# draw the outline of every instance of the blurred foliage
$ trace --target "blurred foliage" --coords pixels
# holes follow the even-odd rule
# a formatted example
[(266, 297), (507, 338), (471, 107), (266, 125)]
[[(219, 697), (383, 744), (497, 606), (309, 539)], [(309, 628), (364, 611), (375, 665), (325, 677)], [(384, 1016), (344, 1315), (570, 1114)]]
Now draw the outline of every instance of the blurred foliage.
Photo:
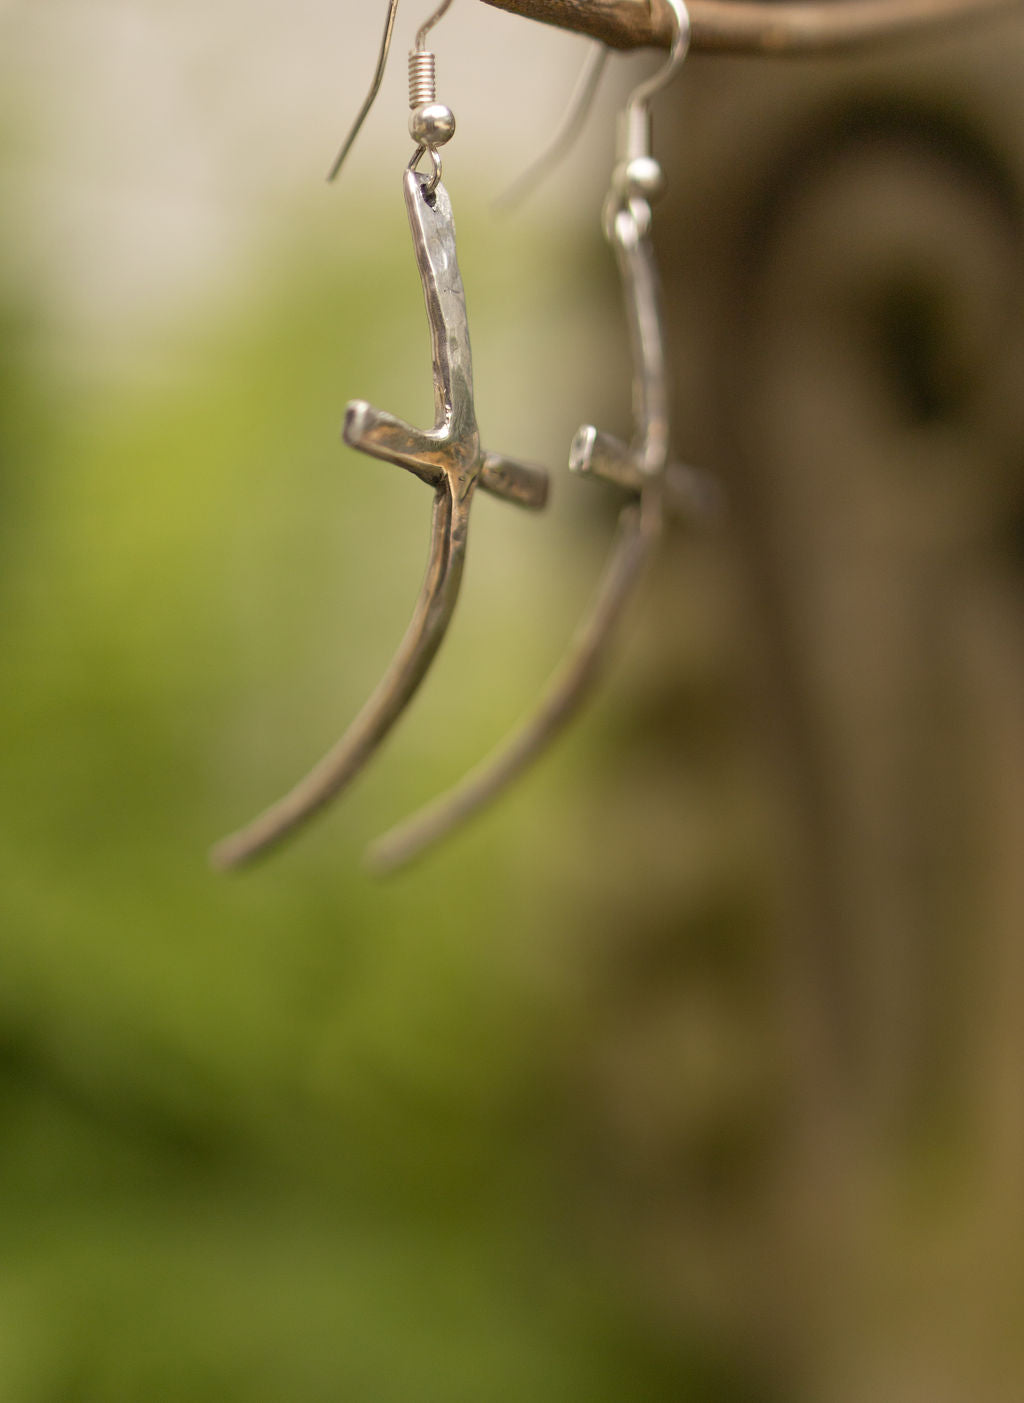
[[(205, 870), (203, 846), (295, 775), (354, 709), (398, 636), (425, 550), (427, 499), (420, 485), (331, 442), (345, 396), (366, 392), (410, 415), (430, 412), (426, 332), (408, 336), (413, 278), (406, 249), (382, 248), (342, 264), (306, 256), (225, 327), (191, 326), (163, 373), (126, 380), (100, 373), (40, 373), (29, 330), (7, 312), (0, 369), (3, 714), (0, 807), (4, 970), (0, 994), (0, 1401), (273, 1400), (685, 1399), (733, 1396), (699, 1350), (640, 1317), (573, 1227), (573, 1172), (562, 1130), (573, 1000), (534, 954), (557, 917), (529, 877), (545, 838), (515, 802), (441, 858), (391, 886), (372, 885), (356, 868), (356, 843), (458, 768), (443, 726), (454, 715), (459, 755), (479, 753), (500, 729), (494, 698), (515, 685), (549, 580), (536, 562), (515, 595), (501, 590), (502, 548), (480, 551), (480, 580), (497, 591), (478, 612), (465, 605), (468, 651), (489, 646), (487, 667), (465, 674), (456, 703), (440, 684), (407, 721), (415, 736), (339, 812), (272, 863), (232, 881)], [(514, 279), (497, 293), (514, 325)], [(484, 505), (477, 539), (502, 528)], [(554, 649), (563, 623), (556, 610), (546, 636)], [(410, 382), (423, 386), (419, 403), (401, 403)], [(557, 820), (557, 768), (546, 810)], [(409, 570), (392, 580), (397, 549)]]

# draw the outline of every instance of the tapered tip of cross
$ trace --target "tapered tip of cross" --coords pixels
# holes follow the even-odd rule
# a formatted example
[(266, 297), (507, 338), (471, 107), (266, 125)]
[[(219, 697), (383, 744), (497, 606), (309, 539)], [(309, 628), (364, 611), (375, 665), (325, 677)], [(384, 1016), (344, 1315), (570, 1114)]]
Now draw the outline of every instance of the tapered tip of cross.
[(638, 462), (631, 446), (591, 425), (585, 425), (578, 430), (571, 443), (569, 465), (571, 472), (587, 477), (599, 479), (637, 495), (643, 491), (648, 479)]
[(587, 475), (592, 471), (594, 450), (598, 431), (593, 425), (585, 425), (578, 430), (571, 442), (569, 460), (569, 470), (576, 474)]
[(359, 447), (366, 434), (372, 410), (368, 402), (361, 400), (353, 400), (347, 405), (343, 424), (342, 437), (346, 444), (353, 447)]

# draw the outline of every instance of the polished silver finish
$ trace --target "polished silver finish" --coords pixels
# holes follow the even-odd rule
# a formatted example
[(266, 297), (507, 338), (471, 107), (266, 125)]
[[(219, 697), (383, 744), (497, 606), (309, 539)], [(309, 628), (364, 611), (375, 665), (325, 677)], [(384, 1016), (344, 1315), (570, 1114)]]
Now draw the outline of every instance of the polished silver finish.
[[(672, 504), (692, 516), (713, 503), (700, 476), (685, 467), (669, 467), (669, 396), (657, 270), (650, 236), (651, 210), (638, 188), (621, 190), (614, 184), (604, 211), (604, 229), (615, 253), (624, 291), (632, 362), (634, 435), (628, 447), (592, 426), (583, 426), (572, 443), (570, 467), (584, 476), (598, 477), (630, 493), (635, 500), (622, 511), (617, 538), (589, 612), (575, 636), (565, 661), (552, 679), (538, 707), (501, 746), (457, 786), (378, 841), (369, 851), (368, 862), (378, 872), (392, 871), (415, 858), (489, 803), (544, 749), (577, 712), (599, 676), (611, 648), (614, 633)], [(636, 135), (650, 98), (677, 68), (685, 53), (688, 26), (681, 0), (669, 0), (679, 15), (679, 34), (663, 73), (643, 84), (630, 99), (620, 134), (619, 166), (651, 157)]]
[(451, 109), (445, 105), (437, 102), (431, 102), (415, 109), (410, 115), (409, 122), (410, 137), (419, 145), (426, 147), (436, 147), (447, 143), (454, 136), (456, 128), (455, 118)]
[(476, 486), (522, 506), (540, 508), (547, 499), (547, 473), (542, 469), (483, 450), (474, 410), (472, 366), (464, 290), (456, 258), (455, 232), (450, 199), (442, 184), (430, 195), (420, 174), (411, 170), (404, 175), (404, 192), (431, 332), (435, 401), (435, 427), (422, 431), (360, 400), (347, 405), (343, 434), (348, 445), (404, 468), (430, 485), (435, 493), (427, 570), (412, 621), (381, 683), (338, 743), (299, 784), (247, 827), (216, 846), (211, 859), (220, 868), (239, 866), (271, 847), (319, 810), (352, 780), (380, 744), (418, 688), (443, 639), (456, 604), (464, 563), (471, 501)]
[(635, 157), (621, 168), (621, 177), (623, 185), (632, 195), (639, 195), (651, 203), (655, 203), (664, 194), (666, 187), (665, 178), (660, 164), (652, 158)]

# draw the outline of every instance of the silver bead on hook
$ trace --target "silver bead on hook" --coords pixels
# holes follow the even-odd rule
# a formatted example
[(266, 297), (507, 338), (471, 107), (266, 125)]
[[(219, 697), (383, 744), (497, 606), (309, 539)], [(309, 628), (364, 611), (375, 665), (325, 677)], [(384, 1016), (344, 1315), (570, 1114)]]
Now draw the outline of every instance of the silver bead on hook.
[(417, 34), (417, 46), (409, 55), (409, 105), (411, 109), (408, 132), (417, 146), (409, 168), (414, 170), (423, 156), (428, 154), (433, 167), (432, 174), (423, 187), (426, 195), (433, 194), (441, 180), (442, 167), (437, 148), (451, 140), (455, 133), (456, 125), (454, 114), (448, 106), (437, 101), (436, 55), (423, 47), (429, 27), (441, 17), (452, 0), (446, 0), (428, 23)]
[(661, 165), (653, 155), (651, 101), (674, 77), (688, 52), (691, 32), (690, 19), (684, 0), (666, 0), (676, 19), (676, 34), (666, 63), (632, 92), (619, 119), (616, 162), (604, 213), (604, 226), (607, 237), (614, 244), (620, 212), (627, 210), (641, 238), (650, 230), (651, 206), (665, 194), (666, 183)]
[[(417, 32), (415, 49), (409, 54), (410, 106), (414, 110), (410, 119), (410, 133), (418, 148), (409, 167), (414, 167), (424, 154), (429, 153), (434, 170), (427, 189), (432, 194), (440, 180), (441, 166), (435, 149), (452, 138), (455, 130), (455, 119), (450, 109), (436, 101), (436, 57), (425, 46), (428, 33), (446, 13), (453, 0), (444, 0)], [(399, 0), (389, 0), (386, 22), (374, 76), (369, 92), (328, 174), (328, 182), (335, 179), (348, 155), (380, 89), (389, 54)]]

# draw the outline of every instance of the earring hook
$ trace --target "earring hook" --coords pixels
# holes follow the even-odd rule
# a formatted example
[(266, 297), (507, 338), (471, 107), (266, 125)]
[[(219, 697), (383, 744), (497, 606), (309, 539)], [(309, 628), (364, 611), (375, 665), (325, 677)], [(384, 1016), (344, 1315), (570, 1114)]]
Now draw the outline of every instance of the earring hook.
[(369, 92), (350, 131), (341, 147), (327, 176), (328, 182), (332, 182), (338, 174), (378, 94), (386, 67), (389, 54), (398, 4), (398, 0), (390, 0), (383, 36), (375, 73)]
[[(333, 182), (340, 171), (378, 95), (388, 61), (399, 0), (390, 0), (376, 68), (369, 92), (359, 112), (328, 173), (327, 180)], [(443, 1), (416, 34), (416, 49), (422, 49), (428, 34), (450, 8), (452, 0)]]
[(643, 186), (649, 186), (648, 195), (655, 196), (663, 187), (660, 168), (652, 159), (653, 148), (651, 106), (652, 100), (672, 79), (685, 58), (689, 48), (691, 29), (689, 14), (684, 0), (665, 0), (676, 19), (676, 34), (666, 63), (636, 87), (630, 95), (620, 116), (618, 131), (618, 161), (606, 210), (606, 220), (622, 196), (632, 205)]
[[(587, 57), (559, 129), (546, 151), (495, 200), (495, 209), (504, 210), (518, 204), (560, 160), (578, 136), (591, 106), (610, 51), (607, 45), (598, 43)], [(643, 117), (653, 97), (671, 80), (688, 51), (690, 39), (690, 22), (688, 12), (682, 0), (666, 0), (676, 19), (676, 36), (665, 64), (635, 89), (626, 103), (623, 125), (627, 131), (638, 124), (634, 113), (639, 111)], [(650, 155), (648, 134), (648, 149), (643, 154)]]
[(452, 0), (443, 0), (435, 11), (419, 30), (416, 36), (416, 49), (423, 49), (429, 32), (443, 17), (451, 5)]
[(685, 58), (689, 48), (691, 32), (691, 24), (688, 10), (683, 0), (664, 0), (676, 18), (676, 35), (664, 66), (638, 85), (627, 100), (627, 111), (649, 104), (655, 95), (669, 83)]

